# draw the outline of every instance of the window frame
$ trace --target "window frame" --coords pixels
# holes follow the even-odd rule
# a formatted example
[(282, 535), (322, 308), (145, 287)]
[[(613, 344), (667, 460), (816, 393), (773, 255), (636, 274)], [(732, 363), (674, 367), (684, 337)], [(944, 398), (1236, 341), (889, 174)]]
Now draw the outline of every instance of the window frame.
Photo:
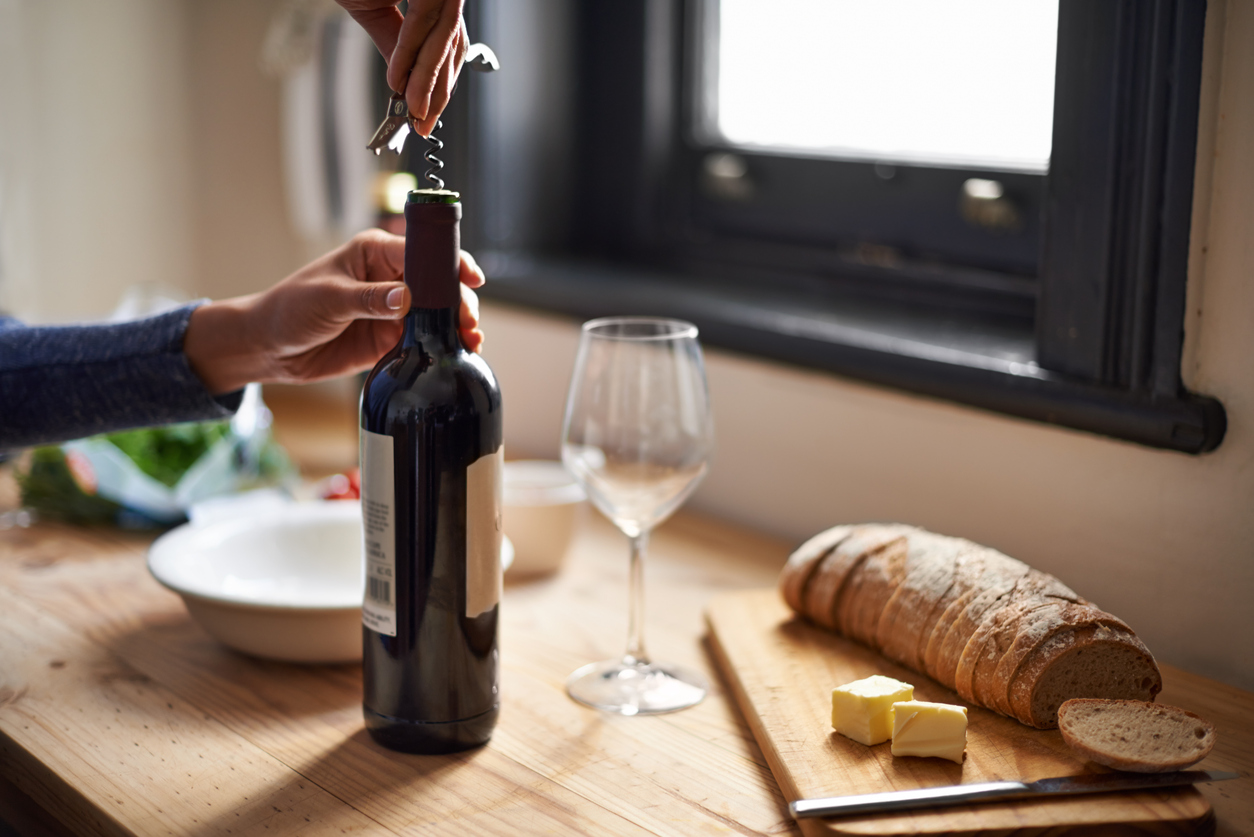
[[(1013, 415), (1187, 453), (1212, 451), (1223, 439), (1226, 417), (1217, 399), (1185, 390), (1180, 373), (1205, 5), (1191, 0), (1061, 0), (1052, 164), (1045, 195), (1040, 279), (986, 269), (915, 261), (893, 264), (843, 258), (797, 242), (747, 241), (692, 232), (683, 185), (693, 162), (687, 127), (691, 73), (683, 40), (698, 0), (655, 0), (623, 4), (524, 4), (566, 20), (566, 61), (530, 58), (542, 48), (507, 24), (502, 0), (470, 0), (467, 18), (502, 57), (504, 72), (529, 74), (536, 112), (503, 120), (486, 77), (473, 78), (453, 111), (454, 143), (464, 155), (468, 198), (494, 207), (503, 202), (528, 223), (522, 234), (496, 234), (468, 211), (463, 234), (490, 270), (484, 297), (579, 317), (642, 311), (694, 320), (709, 345)], [(943, 320), (961, 337), (950, 346), (913, 340), (921, 315)], [(546, 149), (547, 181), (539, 188), (516, 173), (528, 150)], [(576, 79), (569, 95), (554, 93), (562, 71)], [(553, 154), (553, 139), (567, 143), (562, 154)]]

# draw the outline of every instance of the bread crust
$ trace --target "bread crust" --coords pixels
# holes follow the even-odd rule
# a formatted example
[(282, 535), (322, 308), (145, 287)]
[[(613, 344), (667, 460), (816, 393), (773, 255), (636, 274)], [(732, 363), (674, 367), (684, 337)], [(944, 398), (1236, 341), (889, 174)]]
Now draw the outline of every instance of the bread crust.
[[(849, 637), (876, 648), (876, 629), (885, 605), (905, 576), (909, 554), (907, 535), (910, 530), (900, 526), (899, 537), (869, 554), (859, 567), (856, 594), (851, 601), (849, 619)], [(851, 576), (850, 585), (855, 583)]]
[(959, 675), (965, 675), (969, 672), (960, 668), (960, 663), (965, 650), (985, 618), (990, 618), (1009, 601), (1015, 588), (1032, 570), (1025, 564), (993, 550), (989, 550), (988, 567), (981, 586), (956, 614), (952, 624), (943, 641), (937, 663), (941, 670), (947, 671), (952, 670), (953, 688), (970, 701), (970, 677), (959, 679)]
[(966, 566), (966, 572), (960, 571), (955, 589), (958, 594), (938, 620), (931, 636), (925, 661), (930, 675), (950, 688), (955, 688), (956, 668), (958, 659), (976, 624), (968, 613), (981, 613), (999, 598), (1009, 592), (1019, 575), (1026, 573), (1027, 567), (1019, 562), (1009, 563), (1009, 559), (994, 550), (984, 548), (979, 555), (978, 561), (973, 559)]
[(988, 611), (963, 650), (957, 665), (955, 678), (959, 694), (985, 706), (994, 707), (995, 686), (992, 680), (992, 674), (1001, 658), (1015, 638), (1020, 622), (1027, 616), (1053, 602), (1076, 602), (1080, 597), (1054, 577), (1031, 568), (1016, 584), (1010, 595)]
[(1212, 724), (1194, 713), (1178, 707), (1137, 700), (1081, 699), (1064, 701), (1058, 712), (1059, 729), (1064, 740), (1073, 750), (1094, 762), (1120, 770), (1139, 772), (1164, 772), (1184, 769), (1204, 759), (1214, 747), (1217, 732)]
[(982, 547), (972, 552), (961, 555), (955, 568), (954, 580), (933, 609), (932, 628), (927, 633), (922, 658), (925, 673), (952, 689), (953, 683), (953, 670), (949, 670), (947, 678), (939, 669), (937, 663), (945, 636), (952, 625), (957, 613), (978, 590), (980, 578), (986, 569), (989, 551)]
[(843, 631), (838, 620), (838, 598), (848, 579), (866, 557), (872, 552), (900, 537), (894, 530), (883, 526), (869, 524), (854, 527), (852, 532), (824, 557), (814, 572), (805, 590), (802, 613), (814, 622), (830, 629)]
[(876, 630), (876, 643), (886, 657), (916, 670), (920, 669), (920, 638), (932, 605), (952, 583), (955, 566), (959, 552), (975, 546), (968, 541), (920, 531), (910, 536), (905, 575), (885, 606)]
[(804, 593), (819, 563), (844, 540), (852, 533), (854, 525), (842, 525), (825, 530), (809, 539), (798, 547), (789, 557), (781, 573), (780, 582), (781, 593), (788, 606), (796, 612), (801, 613), (804, 606)]

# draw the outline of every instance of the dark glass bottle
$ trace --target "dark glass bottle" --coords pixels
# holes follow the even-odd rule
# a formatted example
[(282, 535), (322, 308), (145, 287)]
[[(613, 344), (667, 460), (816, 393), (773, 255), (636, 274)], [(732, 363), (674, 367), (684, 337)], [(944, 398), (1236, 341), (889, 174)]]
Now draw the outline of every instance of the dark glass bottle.
[(438, 190), (411, 191), (406, 208), (405, 280), (414, 299), (399, 343), (376, 365), (365, 381), (361, 400), (362, 496), (368, 583), (363, 610), (364, 719), (371, 737), (387, 748), (416, 753), (452, 752), (483, 744), (490, 738), (499, 710), (498, 618), (501, 578), (500, 477), (503, 461), (501, 396), (495, 379), (484, 359), (462, 347), (457, 330), (460, 305), (458, 223), (462, 212), (455, 193)]

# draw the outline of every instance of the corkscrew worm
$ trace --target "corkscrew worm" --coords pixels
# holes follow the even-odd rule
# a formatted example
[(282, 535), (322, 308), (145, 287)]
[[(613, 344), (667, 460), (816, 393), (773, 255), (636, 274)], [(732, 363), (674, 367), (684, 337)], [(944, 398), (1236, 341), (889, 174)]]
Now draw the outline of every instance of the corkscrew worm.
[(424, 152), (423, 157), (430, 166), (424, 174), (424, 178), (431, 183), (434, 188), (442, 190), (445, 186), (444, 180), (437, 175), (445, 166), (444, 162), (435, 153), (443, 149), (445, 143), (436, 137), (436, 132), (443, 127), (441, 120), (437, 120), (436, 124), (428, 136), (422, 137), (429, 145), (428, 149)]

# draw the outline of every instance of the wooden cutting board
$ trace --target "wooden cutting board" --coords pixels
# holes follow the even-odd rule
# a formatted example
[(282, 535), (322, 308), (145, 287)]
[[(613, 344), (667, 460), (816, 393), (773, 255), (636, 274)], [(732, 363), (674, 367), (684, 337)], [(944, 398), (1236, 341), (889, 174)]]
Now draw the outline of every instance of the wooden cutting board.
[[(923, 675), (895, 665), (873, 651), (793, 617), (775, 589), (725, 593), (713, 599), (706, 613), (715, 656), (767, 759), (786, 800), (1003, 780), (1029, 781), (1102, 769), (1073, 755), (1056, 730), (1037, 730), (970, 704)], [(799, 821), (805, 835), (861, 834), (996, 835), (1116, 834), (1181, 835), (1208, 833), (1214, 820), (1209, 801), (1193, 787), (1172, 790), (986, 804), (910, 813)], [(969, 706), (967, 756), (962, 765), (935, 758), (893, 758), (888, 742), (869, 748), (835, 733), (830, 726), (830, 694), (833, 687), (874, 674), (886, 675), (914, 684), (916, 699)]]

